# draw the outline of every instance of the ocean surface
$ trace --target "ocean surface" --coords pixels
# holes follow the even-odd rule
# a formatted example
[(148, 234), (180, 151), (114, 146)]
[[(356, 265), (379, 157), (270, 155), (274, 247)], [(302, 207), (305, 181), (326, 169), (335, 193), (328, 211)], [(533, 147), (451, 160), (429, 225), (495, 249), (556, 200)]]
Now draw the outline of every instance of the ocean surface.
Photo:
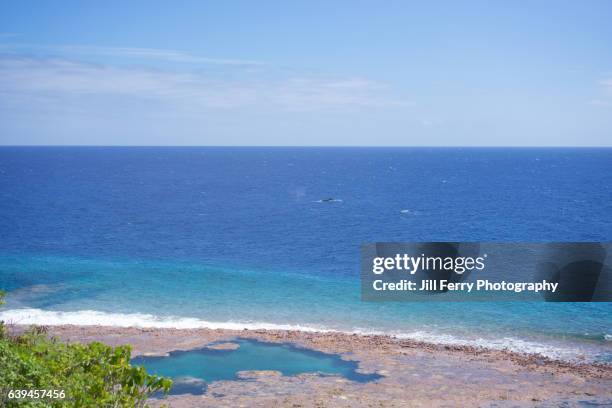
[(369, 303), (360, 301), (359, 264), (361, 243), (381, 241), (478, 241), (489, 242), (612, 241), (612, 149), (410, 148), (315, 148), (1, 147), (0, 152), (0, 286), (9, 292), (7, 304), (0, 310), (0, 318), (14, 323), (131, 325), (165, 327), (287, 328), (387, 334), (442, 343), (469, 344), (539, 353), (558, 358), (612, 361), (612, 303), (475, 302), (465, 303)]

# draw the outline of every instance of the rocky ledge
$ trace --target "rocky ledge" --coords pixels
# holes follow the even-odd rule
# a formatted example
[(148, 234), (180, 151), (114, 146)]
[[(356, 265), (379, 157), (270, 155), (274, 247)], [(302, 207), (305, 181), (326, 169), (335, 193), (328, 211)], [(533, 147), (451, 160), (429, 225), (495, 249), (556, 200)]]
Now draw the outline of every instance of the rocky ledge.
[(284, 376), (277, 372), (240, 372), (238, 381), (220, 381), (209, 384), (204, 395), (177, 395), (168, 397), (162, 401), (153, 401), (152, 405), (169, 404), (173, 407), (308, 407), (447, 407), (466, 406), (527, 407), (531, 406), (544, 407), (573, 406), (581, 404), (612, 404), (612, 366), (605, 364), (573, 363), (553, 360), (540, 356), (462, 346), (445, 346), (391, 338), (386, 336), (365, 336), (337, 333), (309, 333), (296, 331), (183, 329), (153, 329), (86, 326), (57, 326), (49, 328), (50, 333), (66, 341), (77, 342), (101, 341), (111, 345), (132, 344), (135, 355), (164, 355), (173, 350), (186, 350), (208, 346), (221, 347), (234, 347), (232, 341), (239, 337), (271, 342), (286, 342), (329, 353), (337, 353), (344, 359), (358, 361), (360, 372), (381, 374), (383, 379), (366, 383), (356, 383), (341, 377), (310, 374)]

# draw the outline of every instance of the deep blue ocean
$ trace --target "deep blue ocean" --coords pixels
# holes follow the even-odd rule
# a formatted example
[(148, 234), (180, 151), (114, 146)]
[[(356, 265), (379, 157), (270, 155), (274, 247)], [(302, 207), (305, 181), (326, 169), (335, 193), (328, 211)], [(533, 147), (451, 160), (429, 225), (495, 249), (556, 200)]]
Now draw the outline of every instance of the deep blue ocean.
[(388, 334), (444, 343), (471, 344), (541, 353), (560, 358), (581, 358), (612, 361), (612, 303), (479, 302), (465, 303), (367, 303), (360, 300), (359, 268), (361, 243), (381, 241), (474, 241), (493, 242), (612, 241), (612, 149), (412, 148), (249, 148), (93, 147), (1, 147), (0, 152), (0, 286), (9, 292), (8, 301), (0, 313), (0, 319), (16, 322), (50, 324), (67, 323), (186, 327), (278, 327)]

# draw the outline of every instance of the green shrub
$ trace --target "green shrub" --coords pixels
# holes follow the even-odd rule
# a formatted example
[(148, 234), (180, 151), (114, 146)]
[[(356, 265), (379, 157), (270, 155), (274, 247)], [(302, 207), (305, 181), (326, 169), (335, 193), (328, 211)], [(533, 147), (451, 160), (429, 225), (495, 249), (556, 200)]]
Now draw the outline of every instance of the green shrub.
[[(86, 344), (67, 344), (48, 336), (44, 328), (34, 327), (22, 335), (12, 336), (4, 327), (0, 327), (0, 407), (144, 407), (147, 399), (153, 393), (160, 392), (167, 394), (172, 385), (172, 380), (148, 374), (144, 368), (130, 365), (131, 347), (127, 346), (111, 347), (98, 342)], [(42, 399), (9, 399), (9, 390), (64, 390), (65, 399), (46, 398)], [(0, 305), (3, 301), (3, 293), (0, 293)]]

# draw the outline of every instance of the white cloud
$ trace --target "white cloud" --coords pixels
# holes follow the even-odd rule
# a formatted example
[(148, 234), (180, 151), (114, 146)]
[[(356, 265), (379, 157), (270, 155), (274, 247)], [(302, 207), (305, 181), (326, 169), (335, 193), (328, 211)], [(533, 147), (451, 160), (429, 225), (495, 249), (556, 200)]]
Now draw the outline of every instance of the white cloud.
[(602, 89), (603, 96), (599, 98), (593, 99), (588, 102), (588, 104), (594, 106), (607, 108), (612, 107), (612, 79), (606, 79), (599, 82)]
[(603, 107), (612, 107), (612, 100), (609, 101), (600, 99), (594, 99), (589, 101), (589, 104), (594, 106)]
[(382, 111), (386, 113), (413, 105), (393, 96), (393, 91), (387, 84), (356, 76), (332, 76), (312, 73), (303, 69), (282, 68), (251, 61), (203, 58), (175, 51), (136, 48), (72, 47), (54, 47), (48, 52), (29, 51), (12, 52), (0, 44), (0, 144), (56, 143), (67, 144), (252, 144), (251, 137), (256, 134), (258, 144), (285, 144), (288, 136), (294, 143), (313, 144), (331, 143), (325, 135), (344, 135), (355, 145), (358, 132), (365, 134), (365, 124)]
[(0, 32), (0, 40), (8, 39), (18, 37), (18, 34), (14, 33), (6, 32)]
[(180, 51), (174, 50), (136, 47), (112, 47), (77, 45), (54, 45), (48, 46), (25, 44), (6, 43), (0, 45), (0, 51), (22, 54), (26, 54), (30, 52), (43, 53), (51, 55), (66, 55), (77, 58), (81, 57), (99, 57), (103, 58), (114, 57), (124, 59), (152, 60), (175, 63), (232, 65), (237, 66), (262, 66), (266, 64), (258, 61), (235, 59), (203, 57)]
[(265, 107), (293, 111), (316, 110), (352, 107), (405, 106), (404, 102), (392, 100), (386, 93), (387, 86), (362, 78), (322, 78), (314, 77), (260, 78), (245, 74), (241, 77), (229, 79), (196, 71), (163, 70), (93, 64), (56, 58), (30, 58), (2, 57), (0, 61), (0, 91), (6, 98), (19, 102), (30, 97), (30, 104), (41, 98), (60, 102), (64, 100), (77, 97), (85, 104), (83, 97), (92, 98), (117, 97), (161, 102), (171, 105), (176, 109), (187, 108), (193, 112), (199, 109), (218, 108)]

